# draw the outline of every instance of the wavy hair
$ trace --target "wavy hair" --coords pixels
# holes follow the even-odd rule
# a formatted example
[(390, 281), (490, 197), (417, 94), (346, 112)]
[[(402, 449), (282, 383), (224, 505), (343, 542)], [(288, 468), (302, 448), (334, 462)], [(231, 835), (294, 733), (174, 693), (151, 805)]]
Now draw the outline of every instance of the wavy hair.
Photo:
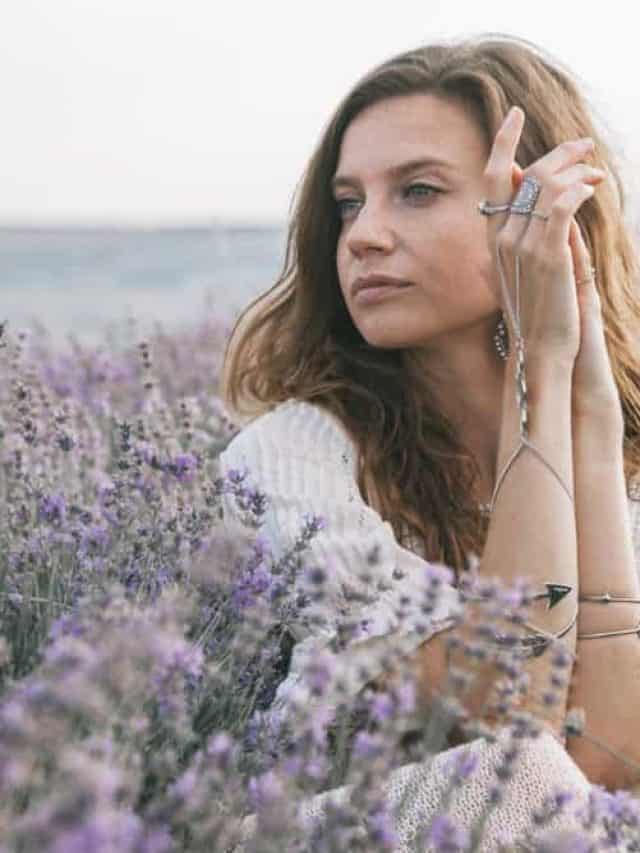
[(351, 320), (340, 289), (336, 265), (336, 250), (341, 224), (330, 189), (346, 127), (364, 108), (389, 98), (423, 92), (461, 103), (478, 121), (489, 148), (510, 106), (522, 104), (527, 116), (516, 157), (525, 168), (566, 139), (590, 136), (595, 140), (594, 163), (612, 176), (581, 206), (576, 216), (596, 267), (607, 345), (625, 419), (624, 461), (627, 483), (640, 469), (640, 397), (637, 348), (640, 341), (639, 256), (630, 225), (625, 220), (627, 199), (613, 152), (594, 123), (594, 113), (570, 72), (528, 40), (495, 32), (464, 39), (421, 46), (389, 59), (363, 76), (341, 102), (325, 128), (294, 195), (282, 271), (275, 283), (242, 311), (231, 332), (224, 358), (221, 392), (226, 405), (250, 419), (292, 397), (315, 403), (340, 420), (358, 448), (358, 485), (364, 499), (389, 521), (400, 543), (423, 542), (426, 559), (443, 562), (456, 572), (469, 568), (469, 554), (482, 554), (488, 523), (478, 510), (475, 484), (480, 473), (472, 454), (463, 446), (452, 423), (439, 411), (412, 349), (385, 349), (369, 346)]

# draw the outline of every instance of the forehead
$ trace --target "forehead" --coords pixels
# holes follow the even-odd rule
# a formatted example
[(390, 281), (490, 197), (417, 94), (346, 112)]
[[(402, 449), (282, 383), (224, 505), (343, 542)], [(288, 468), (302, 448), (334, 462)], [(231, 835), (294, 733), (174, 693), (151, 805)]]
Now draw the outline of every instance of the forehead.
[(488, 155), (485, 138), (472, 113), (460, 103), (429, 94), (413, 94), (386, 99), (364, 109), (348, 126), (343, 136), (336, 173), (351, 175), (361, 171), (385, 170), (399, 161), (431, 156), (451, 163), (451, 171), (473, 171), (484, 167)]

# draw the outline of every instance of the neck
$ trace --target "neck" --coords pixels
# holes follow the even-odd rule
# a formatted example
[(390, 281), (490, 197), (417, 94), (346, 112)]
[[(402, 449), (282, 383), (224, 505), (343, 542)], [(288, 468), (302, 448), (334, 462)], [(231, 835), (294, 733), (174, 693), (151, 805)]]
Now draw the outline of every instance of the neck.
[(477, 500), (482, 503), (488, 503), (492, 496), (496, 478), (500, 435), (502, 420), (505, 363), (498, 355), (485, 324), (475, 341), (468, 338), (420, 354), (421, 365), (429, 377), (429, 384), (434, 393), (436, 402), (442, 412), (456, 428), (459, 440), (471, 454), (478, 465), (479, 473)]

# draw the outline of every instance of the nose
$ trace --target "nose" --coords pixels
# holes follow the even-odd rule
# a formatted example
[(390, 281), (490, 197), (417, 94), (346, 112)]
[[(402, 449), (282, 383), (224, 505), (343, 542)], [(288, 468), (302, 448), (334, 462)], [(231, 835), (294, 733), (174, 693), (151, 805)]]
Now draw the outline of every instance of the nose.
[(395, 243), (395, 237), (387, 214), (382, 210), (380, 205), (376, 206), (370, 203), (364, 203), (357, 212), (353, 221), (349, 226), (346, 239), (348, 247), (355, 255), (359, 255), (370, 249), (381, 251), (391, 251)]

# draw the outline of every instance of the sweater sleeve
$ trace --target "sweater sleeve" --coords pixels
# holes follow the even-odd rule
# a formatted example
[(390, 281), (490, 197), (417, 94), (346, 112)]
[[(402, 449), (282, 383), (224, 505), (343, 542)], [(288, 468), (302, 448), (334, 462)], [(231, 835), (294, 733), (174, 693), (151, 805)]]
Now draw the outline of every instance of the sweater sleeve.
[[(295, 639), (289, 673), (278, 689), (269, 713), (287, 717), (293, 705), (308, 712), (315, 700), (304, 670), (312, 664), (315, 678), (321, 678), (325, 686), (324, 702), (334, 712), (342, 696), (353, 697), (365, 684), (387, 670), (437, 632), (451, 626), (460, 605), (457, 590), (448, 582), (453, 574), (446, 567), (431, 564), (398, 544), (390, 524), (364, 502), (355, 481), (353, 449), (346, 435), (322, 409), (300, 401), (282, 405), (243, 429), (220, 456), (221, 473), (227, 474), (233, 469), (244, 469), (251, 483), (267, 495), (268, 502), (262, 530), (276, 560), (294, 543), (308, 513), (322, 517), (325, 526), (314, 536), (302, 560), (306, 569), (320, 568), (325, 577), (323, 596), (315, 601), (309, 571), (301, 571), (292, 584), (291, 594), (311, 596), (310, 604), (289, 627)], [(347, 640), (340, 628), (346, 621), (357, 629)], [(225, 518), (232, 520), (235, 512), (230, 500), (225, 500)]]

